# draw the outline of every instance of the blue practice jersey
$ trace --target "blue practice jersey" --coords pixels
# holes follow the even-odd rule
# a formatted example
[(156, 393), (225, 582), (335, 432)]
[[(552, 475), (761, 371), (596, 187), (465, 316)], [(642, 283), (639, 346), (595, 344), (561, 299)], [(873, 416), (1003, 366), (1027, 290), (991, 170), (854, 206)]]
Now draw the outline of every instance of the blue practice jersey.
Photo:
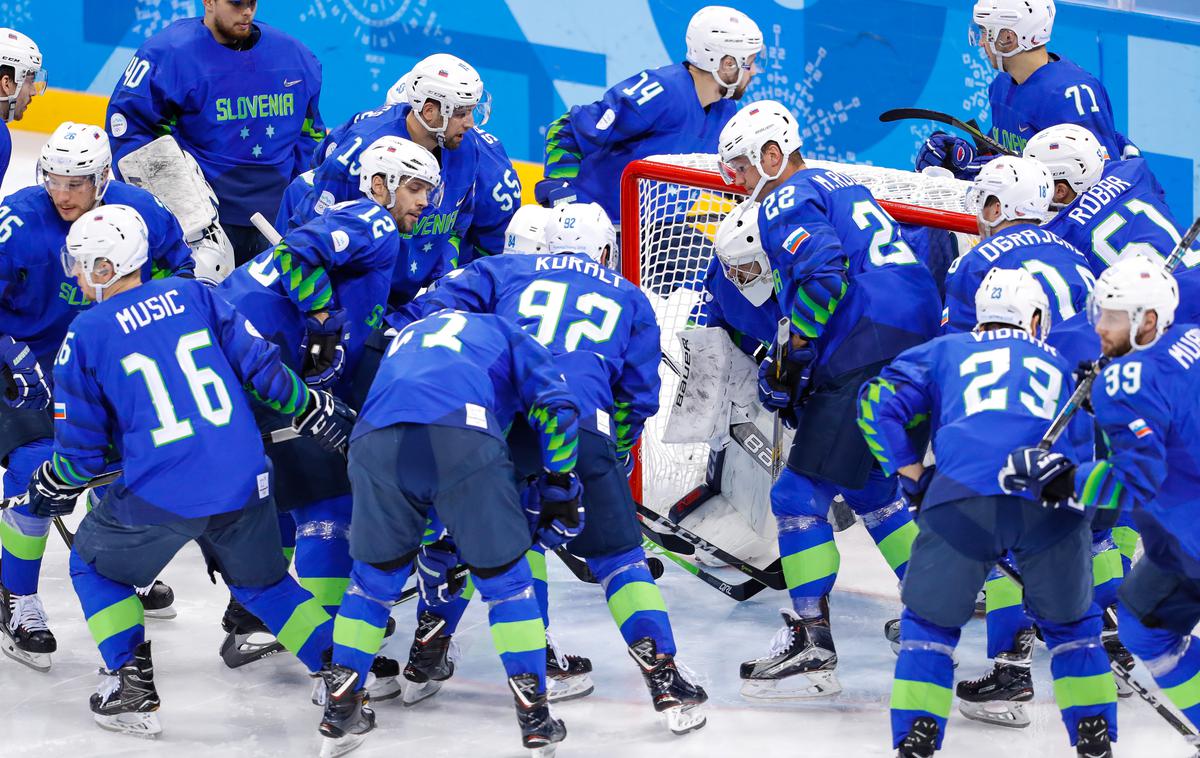
[(1011, 269), (1025, 268), (1041, 285), (1049, 301), (1052, 318), (1051, 327), (1085, 311), (1088, 297), (1095, 284), (1095, 278), (1082, 253), (1054, 233), (1030, 223), (1023, 223), (1005, 229), (978, 245), (954, 262), (947, 277), (945, 303), (941, 322), (944, 333), (972, 331), (976, 325), (975, 299), (976, 293), (985, 276), (992, 268)]
[(178, 20), (146, 41), (135, 53), (114, 91), (107, 110), (107, 128), (112, 145), (115, 170), (121, 157), (160, 136), (170, 134), (196, 160), (219, 199), (221, 222), (247, 227), (254, 211), (273, 219), (286, 184), (309, 166), (313, 151), (325, 133), (317, 105), (321, 88), (321, 65), (301, 42), (257, 20), (254, 25), (258, 38), (250, 49), (239, 52), (219, 44), (199, 18)]
[(761, 306), (753, 306), (727, 276), (719, 258), (715, 255), (711, 258), (703, 283), (704, 288), (699, 301), (690, 313), (689, 324), (701, 327), (716, 327), (724, 329), (738, 348), (752, 357), (762, 349), (770, 349), (777, 339), (778, 325), (782, 315), (774, 294)]
[(289, 416), (304, 409), (309, 393), (301, 380), (280, 362), (277, 347), (262, 339), (233, 307), (196, 281), (168, 277), (117, 294), (81, 314), (72, 325), (54, 365), (55, 470), (67, 483), (79, 485), (104, 472), (106, 453), (111, 443), (121, 453), (123, 474), (108, 492), (117, 519), (128, 524), (164, 522), (233, 511), (269, 497), (269, 475), (259, 434), (244, 387)]
[[(0, 333), (29, 344), (47, 374), (70, 323), (83, 308), (91, 304), (78, 288), (74, 277), (67, 276), (61, 262), (61, 255), (71, 224), (62, 219), (43, 186), (30, 186), (9, 195), (0, 208)], [(149, 259), (141, 271), (144, 280), (173, 274), (191, 276), (195, 264), (176, 218), (150, 192), (116, 181), (110, 181), (103, 203), (128, 205), (138, 211), (148, 228)]]
[[(549, 351), (511, 321), (495, 315), (444, 310), (406, 326), (390, 343), (352, 434), (352, 441), (375, 429), (402, 423), (425, 424), (473, 429), (503, 440), (517, 413), (525, 414), (535, 429), (544, 428), (542, 421), (556, 407), (578, 408)], [(549, 469), (556, 452), (543, 447), (543, 462)]]
[(476, 126), (473, 131), (480, 137), (480, 162), (473, 191), (474, 199), (469, 217), (460, 215), (458, 227), (465, 230), (457, 259), (451, 263), (455, 266), (462, 266), (480, 257), (498, 254), (503, 251), (507, 227), (517, 209), (522, 203), (521, 184), (515, 169), (499, 139)]
[(545, 177), (567, 181), (575, 191), (578, 202), (598, 202), (616, 224), (620, 214), (619, 203), (621, 173), (630, 162), (658, 154), (717, 153), (720, 132), (738, 109), (735, 100), (721, 99), (706, 108), (701, 107), (693, 79), (684, 63), (676, 63), (661, 68), (645, 70), (615, 85), (597, 102), (575, 107), (551, 124), (546, 133)]
[(640, 435), (645, 421), (657, 412), (659, 403), (659, 330), (650, 302), (640, 288), (581, 253), (550, 255), (505, 255), (479, 260), (437, 283), (437, 287), (388, 319), (397, 326), (397, 317), (415, 319), (444, 308), (496, 314), (512, 320), (550, 350), (580, 404), (580, 425), (615, 439), (619, 451), (629, 450)]
[(1064, 123), (1077, 124), (1091, 131), (1105, 148), (1112, 159), (1119, 159), (1130, 141), (1116, 130), (1112, 108), (1107, 92), (1099, 80), (1070, 61), (1051, 54), (1051, 61), (1037, 69), (1023, 84), (1018, 85), (1008, 73), (1000, 72), (989, 87), (991, 110), (991, 135), (993, 139), (1019, 156), (1031, 137), (1046, 128)]
[[(1072, 391), (1072, 369), (1053, 347), (1017, 329), (1001, 329), (943, 336), (906, 351), (863, 388), (859, 423), (870, 446), (887, 473), (924, 460), (925, 449), (914, 447), (905, 430), (927, 417), (932, 423), (936, 473), (924, 497), (922, 508), (970, 497), (1002, 494), (997, 477), (1012, 449), (1036, 445)], [(1063, 437), (1055, 448), (1071, 454), (1069, 442)]]
[[(433, 151), (440, 164), (441, 184), (409, 236), (404, 236), (392, 278), (391, 302), (395, 305), (411, 300), (418, 290), (451, 270), (461, 242), (459, 216), (470, 217), (475, 178), (479, 169), (481, 138), (470, 130), (456, 150), (440, 149)], [(352, 126), (334, 153), (317, 168), (311, 192), (297, 208), (288, 226), (294, 227), (303, 224), (335, 203), (360, 198), (358, 153), (380, 138), (389, 135), (410, 138), (405, 118), (412, 109), (407, 103), (384, 109)]]
[(801, 169), (764, 199), (759, 217), (760, 239), (773, 267), (776, 296), (784, 315), (790, 319), (791, 332), (812, 342), (817, 352), (812, 384), (817, 388), (836, 378), (884, 362), (910, 347), (924, 342), (936, 333), (940, 301), (931, 275), (900, 236), (897, 224), (877, 203), (867, 188), (840, 173), (824, 169)]
[(370, 332), (382, 323), (392, 271), (398, 250), (399, 232), (388, 211), (375, 201), (364, 199), (338, 204), (300, 228), (290, 231), (278, 245), (237, 268), (217, 289), (268, 339), (282, 348), (283, 360), (296, 371), (301, 365), (301, 343), (306, 331), (306, 316), (310, 311), (346, 309), (347, 315), (346, 363), (340, 388), (350, 383)]
[(309, 195), (313, 186), (315, 170), (309, 170), (297, 176), (289, 183), (282, 196), (278, 212), (276, 216), (274, 225), (276, 230), (282, 232), (290, 228), (289, 222), (296, 214), (297, 210)]
[[(1141, 157), (1107, 162), (1101, 179), (1043, 226), (1084, 252), (1095, 275), (1124, 258), (1135, 254), (1167, 258), (1182, 238), (1181, 228), (1165, 203), (1163, 190)], [(1200, 249), (1193, 245), (1194, 252), (1185, 257), (1182, 266), (1189, 268), (1200, 265)]]
[(1151, 348), (1131, 352), (1112, 361), (1096, 381), (1090, 394), (1096, 420), (1105, 433), (1111, 451), (1108, 457), (1080, 465), (1075, 473), (1075, 493), (1084, 507), (1132, 508), (1149, 556), (1166, 568), (1179, 570), (1200, 579), (1200, 523), (1196, 519), (1195, 505), (1200, 486), (1200, 377), (1200, 327), (1185, 322), (1173, 325)]

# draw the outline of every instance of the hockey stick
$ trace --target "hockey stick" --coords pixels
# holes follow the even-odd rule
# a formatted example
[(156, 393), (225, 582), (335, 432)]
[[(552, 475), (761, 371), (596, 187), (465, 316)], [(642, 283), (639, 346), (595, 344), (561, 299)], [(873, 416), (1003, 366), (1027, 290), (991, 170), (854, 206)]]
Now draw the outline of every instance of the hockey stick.
[(1165, 266), (1168, 272), (1173, 272), (1190, 249), (1200, 235), (1200, 217), (1197, 217), (1182, 238), (1170, 255), (1165, 261)]
[(761, 592), (767, 586), (753, 578), (749, 578), (745, 581), (738, 584), (730, 584), (699, 566), (677, 555), (655, 541), (648, 532), (643, 532), (643, 548), (666, 558), (703, 581), (737, 602), (741, 602), (748, 599)]
[(999, 155), (1014, 156), (1019, 154), (1004, 147), (976, 127), (948, 114), (932, 110), (920, 108), (899, 108), (886, 111), (879, 116), (880, 121), (886, 123), (910, 119), (935, 121), (954, 127), (970, 135), (976, 142), (990, 149)]
[[(1195, 730), (1183, 721), (1144, 686), (1131, 677), (1131, 673), (1116, 661), (1110, 658), (1110, 666), (1115, 676), (1136, 693), (1181, 735), (1189, 739), (1195, 738), (1197, 734)], [(1022, 577), (1016, 569), (1002, 560), (997, 565), (999, 570), (1020, 589), (1024, 591), (1024, 583)], [(1115, 615), (1111, 608), (1106, 608), (1104, 612), (1115, 625)]]
[[(391, 603), (393, 607), (409, 601), (419, 594), (419, 586), (415, 585), (412, 587), (405, 589), (397, 599)], [(459, 565), (454, 569), (450, 575), (450, 579), (455, 580), (461, 580), (465, 581), (469, 574), (469, 568), (465, 565)]]
[[(771, 470), (772, 480), (777, 480), (782, 470), (783, 456), (783, 431), (782, 418), (779, 412), (774, 413), (773, 428), (772, 465)], [(790, 341), (790, 320), (785, 317), (778, 322), (775, 349), (775, 378), (777, 382), (781, 379), (785, 350)]]
[(256, 212), (251, 216), (250, 220), (252, 224), (264, 237), (270, 245), (275, 246), (281, 243), (282, 237), (279, 233), (261, 212)]

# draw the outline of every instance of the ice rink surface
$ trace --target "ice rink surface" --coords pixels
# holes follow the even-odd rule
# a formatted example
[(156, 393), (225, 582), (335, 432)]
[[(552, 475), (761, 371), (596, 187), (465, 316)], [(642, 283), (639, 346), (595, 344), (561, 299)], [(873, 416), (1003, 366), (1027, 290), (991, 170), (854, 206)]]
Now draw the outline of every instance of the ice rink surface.
[[(895, 659), (881, 633), (884, 622), (900, 613), (895, 579), (860, 525), (838, 535), (843, 567), (831, 605), (843, 693), (820, 701), (763, 704), (739, 696), (738, 662), (763, 654), (780, 623), (777, 607), (788, 604), (786, 594), (767, 590), (746, 603), (734, 603), (670, 563), (661, 582), (683, 662), (700, 674), (710, 695), (707, 727), (684, 737), (672, 737), (655, 716), (641, 678), (617, 633), (598, 586), (579, 583), (556, 559), (549, 559), (552, 631), (565, 650), (592, 657), (596, 693), (553, 709), (567, 723), (568, 737), (558, 751), (561, 758), (601, 756), (694, 758), (714, 756), (858, 757), (892, 755), (887, 704)], [(217, 652), (223, 636), (219, 623), (228, 594), (208, 581), (198, 549), (188, 545), (161, 576), (176, 590), (177, 619), (148, 622), (164, 733), (156, 742), (103, 732), (93, 723), (87, 702), (96, 685), (100, 657), (89, 635), (67, 573), (66, 548), (52, 531), (40, 590), (59, 646), (50, 673), (40, 674), (0, 656), (0, 754), (3, 758), (71, 756), (316, 756), (320, 710), (309, 702), (310, 678), (297, 660), (283, 653), (236, 670), (226, 669)], [(438, 696), (405, 710), (396, 699), (376, 704), (378, 726), (355, 756), (522, 756), (511, 697), (490, 640), (484, 610), (477, 602), (469, 609), (456, 638), (462, 649), (457, 673)], [(1052, 698), (1047, 651), (1035, 648), (1035, 700), (1029, 707), (1032, 724), (1023, 731), (989, 727), (952, 714), (942, 755), (976, 758), (1074, 757)], [(1191, 755), (1186, 743), (1136, 697), (1121, 702), (1118, 756), (1181, 758)], [(13, 131), (14, 157), (0, 193), (34, 183), (33, 161), (45, 135)], [(958, 678), (973, 678), (986, 672), (982, 622), (974, 620), (963, 633)], [(394, 609), (399, 628), (383, 652), (404, 661), (414, 625), (414, 603)]]

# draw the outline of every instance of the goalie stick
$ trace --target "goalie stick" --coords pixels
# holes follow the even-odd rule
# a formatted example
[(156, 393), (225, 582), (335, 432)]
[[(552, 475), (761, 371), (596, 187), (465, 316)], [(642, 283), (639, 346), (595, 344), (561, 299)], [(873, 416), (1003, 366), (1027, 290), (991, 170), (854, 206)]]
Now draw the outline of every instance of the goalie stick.
[(945, 124), (965, 132), (972, 137), (978, 146), (986, 147), (999, 155), (1014, 156), (1018, 154), (1004, 147), (974, 126), (948, 114), (932, 110), (915, 108), (899, 108), (886, 111), (879, 116), (880, 121), (886, 123), (909, 119), (922, 120), (929, 120)]

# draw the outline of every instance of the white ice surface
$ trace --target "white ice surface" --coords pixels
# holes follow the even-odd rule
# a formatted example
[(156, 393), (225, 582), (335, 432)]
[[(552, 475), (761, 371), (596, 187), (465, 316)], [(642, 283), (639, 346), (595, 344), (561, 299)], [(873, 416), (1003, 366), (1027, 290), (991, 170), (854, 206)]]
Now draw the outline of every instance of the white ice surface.
[[(562, 758), (605, 756), (637, 757), (780, 756), (812, 758), (892, 755), (887, 705), (895, 657), (882, 637), (883, 622), (899, 613), (895, 580), (860, 525), (838, 536), (843, 565), (831, 606), (844, 692), (834, 698), (797, 704), (753, 704), (738, 695), (738, 662), (762, 654), (779, 624), (777, 608), (787, 603), (786, 594), (767, 590), (746, 603), (736, 604), (671, 564), (661, 582), (683, 661), (707, 678), (709, 724), (698, 732), (676, 739), (656, 720), (640, 676), (627, 655), (597, 587), (578, 582), (553, 558), (549, 561), (553, 630), (564, 649), (593, 658), (596, 693), (555, 708), (570, 732), (558, 755)], [(310, 681), (301, 664), (284, 654), (233, 671), (226, 668), (216, 653), (223, 634), (218, 626), (227, 593), (208, 582), (197, 548), (185, 547), (162, 576), (177, 592), (178, 619), (149, 622), (164, 734), (154, 742), (103, 732), (92, 721), (87, 702), (100, 661), (68, 578), (65, 547), (52, 531), (40, 591), (60, 646), (50, 673), (40, 674), (0, 656), (0, 757), (111, 756), (316, 756), (320, 710), (308, 703)], [(395, 700), (377, 704), (378, 727), (354, 756), (522, 756), (510, 695), (488, 634), (485, 613), (477, 603), (469, 609), (457, 637), (464, 651), (458, 672), (437, 697), (406, 710)], [(981, 758), (1073, 757), (1053, 699), (1045, 648), (1035, 651), (1036, 698), (1029, 708), (1033, 723), (1024, 731), (988, 727), (952, 714), (942, 755)], [(1121, 701), (1118, 756), (1182, 758), (1191, 754), (1184, 742), (1139, 700)], [(45, 136), (14, 131), (14, 158), (1, 190), (4, 194), (33, 182), (33, 159)], [(985, 672), (983, 624), (974, 620), (963, 633), (958, 678), (975, 677)], [(395, 609), (399, 630), (385, 651), (403, 660), (414, 624), (412, 604)]]

